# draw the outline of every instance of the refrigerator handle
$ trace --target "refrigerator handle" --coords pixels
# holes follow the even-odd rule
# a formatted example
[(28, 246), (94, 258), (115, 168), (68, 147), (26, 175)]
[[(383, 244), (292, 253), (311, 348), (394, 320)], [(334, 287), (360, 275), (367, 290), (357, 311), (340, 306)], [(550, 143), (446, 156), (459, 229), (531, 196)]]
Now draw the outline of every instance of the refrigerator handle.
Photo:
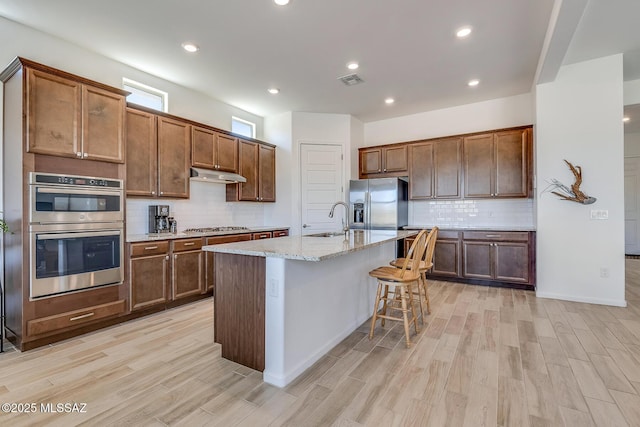
[(365, 221), (364, 228), (366, 229), (370, 229), (371, 227), (371, 211), (370, 198), (370, 194), (367, 190), (365, 193)]

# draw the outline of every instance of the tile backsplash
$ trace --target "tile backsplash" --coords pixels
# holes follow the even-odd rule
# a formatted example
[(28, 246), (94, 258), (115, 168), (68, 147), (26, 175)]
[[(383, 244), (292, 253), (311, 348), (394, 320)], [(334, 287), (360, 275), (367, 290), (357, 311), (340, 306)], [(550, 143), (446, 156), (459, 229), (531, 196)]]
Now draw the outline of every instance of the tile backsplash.
[(226, 186), (221, 184), (215, 184), (192, 181), (190, 190), (191, 194), (190, 199), (144, 199), (128, 198), (126, 202), (126, 218), (127, 234), (144, 234), (148, 232), (148, 206), (159, 204), (169, 205), (171, 215), (177, 220), (179, 232), (187, 228), (225, 226), (264, 226), (264, 207), (262, 203), (246, 202), (226, 202)]
[(535, 226), (533, 199), (506, 199), (484, 200), (468, 200), (461, 200), (413, 201), (409, 203), (409, 225), (437, 225), (442, 227), (469, 226), (500, 226), (531, 227)]

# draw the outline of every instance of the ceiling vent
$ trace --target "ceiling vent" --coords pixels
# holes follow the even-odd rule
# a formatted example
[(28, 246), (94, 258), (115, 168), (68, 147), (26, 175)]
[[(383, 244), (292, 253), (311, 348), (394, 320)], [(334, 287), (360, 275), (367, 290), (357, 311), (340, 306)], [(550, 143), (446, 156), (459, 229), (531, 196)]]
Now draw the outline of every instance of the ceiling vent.
[(353, 74), (346, 75), (338, 78), (341, 82), (342, 81), (345, 85), (350, 86), (362, 83), (365, 81), (355, 73), (351, 73)]

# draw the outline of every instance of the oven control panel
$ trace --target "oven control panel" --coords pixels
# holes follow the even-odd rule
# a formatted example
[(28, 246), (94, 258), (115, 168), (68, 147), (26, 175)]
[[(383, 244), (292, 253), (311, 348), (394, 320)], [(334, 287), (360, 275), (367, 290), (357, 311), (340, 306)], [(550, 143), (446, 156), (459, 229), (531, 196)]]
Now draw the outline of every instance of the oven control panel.
[(66, 185), (86, 187), (122, 188), (122, 180), (117, 180), (93, 177), (77, 176), (53, 174), (31, 173), (30, 180), (32, 184), (42, 183), (43, 184), (51, 184)]

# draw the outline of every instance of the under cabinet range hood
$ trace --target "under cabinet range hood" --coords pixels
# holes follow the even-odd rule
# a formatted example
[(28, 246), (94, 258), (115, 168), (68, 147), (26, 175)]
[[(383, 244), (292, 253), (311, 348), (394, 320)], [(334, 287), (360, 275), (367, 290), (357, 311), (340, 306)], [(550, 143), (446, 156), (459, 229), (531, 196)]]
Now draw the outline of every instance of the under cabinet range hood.
[(230, 172), (218, 171), (191, 167), (190, 172), (191, 180), (194, 181), (207, 182), (211, 183), (224, 184), (242, 183), (246, 182), (246, 178), (238, 174), (232, 173)]

